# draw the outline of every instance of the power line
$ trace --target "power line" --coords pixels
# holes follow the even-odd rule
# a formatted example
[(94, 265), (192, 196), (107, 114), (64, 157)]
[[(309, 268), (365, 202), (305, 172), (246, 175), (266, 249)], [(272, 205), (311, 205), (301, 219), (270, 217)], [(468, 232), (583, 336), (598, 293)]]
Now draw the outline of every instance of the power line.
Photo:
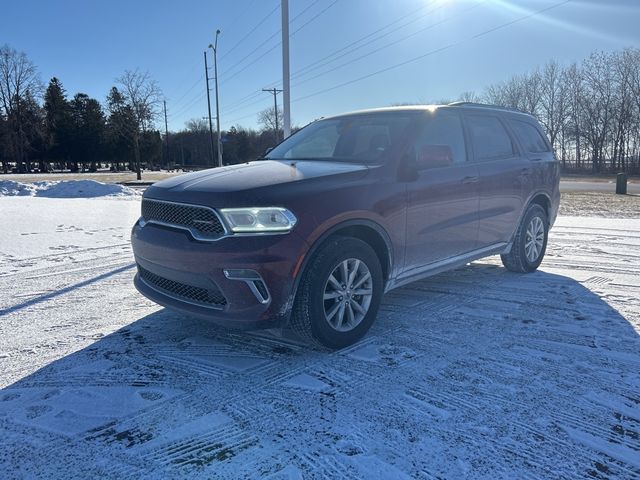
[(256, 1), (257, 0), (250, 0), (248, 4), (244, 7), (243, 12), (239, 15), (236, 16), (233, 21), (224, 27), (228, 30), (229, 30), (234, 26), (236, 25), (239, 20), (243, 18), (245, 14)]
[[(220, 61), (224, 58), (229, 54), (245, 40), (272, 15), (276, 11), (280, 8), (280, 3), (271, 11), (249, 32), (245, 36), (223, 55), (222, 55)], [(305, 14), (309, 10), (314, 6), (322, 0), (315, 0), (297, 15), (292, 19), (292, 23)], [(280, 33), (280, 29), (274, 34), (272, 35), (263, 42), (264, 43), (268, 41), (272, 38)], [(242, 62), (242, 60), (238, 62), (231, 67), (227, 68), (227, 70), (234, 68), (235, 65)], [(256, 50), (254, 49), (252, 52)]]
[[(294, 86), (298, 86), (308, 82), (344, 67), (352, 65), (353, 63), (378, 53), (383, 50), (406, 40), (419, 34), (434, 28), (450, 21), (465, 14), (481, 5), (486, 0), (482, 0), (460, 14), (438, 21), (418, 30), (384, 45), (377, 47), (369, 52), (347, 61), (343, 63), (296, 83)], [(345, 56), (352, 52), (347, 52), (333, 60), (324, 64), (325, 65)], [(363, 45), (363, 47), (373, 42), (369, 42)], [(312, 71), (310, 71), (300, 76), (304, 76)]]
[[(408, 26), (421, 20), (426, 17), (443, 8), (444, 3), (407, 22), (387, 32), (375, 37), (370, 40), (363, 43), (360, 42), (364, 39), (354, 43), (362, 43), (354, 48), (348, 48), (347, 51), (336, 56), (332, 55), (328, 57), (324, 57), (323, 61), (318, 61), (302, 69), (307, 71), (299, 71), (294, 74), (292, 78), (297, 78), (302, 77), (315, 70), (334, 62), (386, 37), (400, 30), (404, 29)], [(448, 21), (461, 15), (459, 14), (437, 22), (421, 29), (389, 44), (378, 47), (377, 51), (416, 35)], [(470, 8), (461, 13), (466, 13), (484, 3), (487, 0), (481, 0)], [(389, 27), (386, 27), (366, 36), (368, 38)], [(339, 50), (344, 52), (345, 48)], [(353, 46), (352, 42), (349, 47)]]
[[(360, 38), (322, 58), (306, 66), (295, 72), (291, 77), (294, 78), (301, 76), (308, 72), (303, 71), (309, 69), (313, 70), (331, 62), (331, 61), (323, 63), (323, 64), (316, 67), (313, 66), (324, 61), (330, 58), (336, 54), (348, 50), (353, 46), (396, 24), (409, 17), (413, 17), (416, 13), (423, 10), (430, 5), (434, 3), (435, 0), (433, 0), (430, 4), (424, 5), (419, 8), (408, 13), (404, 15), (392, 22)], [(430, 10), (421, 16), (414, 18), (411, 22), (407, 22), (398, 28), (403, 28), (416, 21), (418, 21), (428, 15), (432, 14), (438, 8)], [(269, 53), (282, 44), (279, 42), (274, 45), (268, 50), (261, 55), (263, 56)], [(252, 64), (249, 64), (226, 80), (229, 80), (248, 68)], [(337, 2), (334, 2), (326, 8), (320, 13), (323, 13), (334, 4)], [(293, 33), (296, 33), (307, 24), (305, 24)], [(297, 15), (294, 19), (300, 17), (304, 12), (304, 10), (301, 14)], [(279, 81), (274, 81), (269, 84), (275, 84)], [(317, 14), (312, 20), (317, 18)], [(238, 101), (239, 104), (244, 102)], [(271, 39), (275, 34), (270, 37)], [(353, 50), (349, 51), (350, 54)], [(280, 31), (276, 32), (280, 34)], [(376, 40), (380, 40), (377, 37)], [(256, 50), (259, 48), (261, 47), (257, 47)], [(356, 47), (357, 49), (361, 47)], [(397, 29), (392, 30), (396, 31)], [(305, 11), (309, 9), (307, 8)], [(368, 44), (372, 42), (366, 43)]]
[[(234, 78), (261, 59), (282, 44), (278, 42), (267, 50), (261, 53), (260, 56), (229, 76), (223, 79), (221, 83), (225, 83)], [(232, 66), (225, 71), (228, 73), (237, 67), (259, 50), (265, 46), (268, 42), (280, 34), (282, 30), (279, 30), (272, 34), (259, 45)], [(293, 36), (328, 10), (340, 0), (335, 0), (327, 6), (290, 34)], [(295, 17), (297, 20), (304, 12), (310, 8), (309, 7)], [(315, 5), (316, 1), (311, 6)]]
[[(268, 19), (279, 8), (279, 4), (259, 21), (249, 32), (221, 57), (221, 60), (237, 47)], [(227, 73), (232, 70), (263, 46), (267, 42), (279, 34), (282, 30), (278, 30), (277, 32), (269, 37), (260, 45), (254, 49), (247, 55), (226, 70)], [(335, 0), (331, 4), (319, 12), (293, 32), (292, 36), (313, 21), (330, 8), (340, 0)], [(292, 24), (301, 17), (322, 0), (315, 0), (305, 8), (292, 19)], [(202, 81), (202, 75), (196, 82), (191, 85), (188, 90), (175, 101), (176, 106)], [(250, 98), (252, 99), (259, 95), (261, 91), (257, 91), (233, 103), (232, 105), (238, 105), (243, 103)], [(193, 98), (177, 110), (182, 113), (195, 103), (196, 98)], [(254, 61), (221, 82), (221, 84), (233, 78), (248, 68)], [(279, 46), (281, 42), (278, 43), (262, 54), (265, 55), (269, 53)], [(239, 16), (231, 24), (235, 24), (241, 16)], [(253, 4), (256, 0), (252, 0), (249, 5)], [(197, 101), (203, 96), (199, 95)]]
[[(307, 65), (294, 73), (291, 78), (302, 75), (303, 71), (339, 53), (349, 49), (353, 46), (400, 22), (409, 17), (414, 17), (414, 21), (403, 24), (400, 28), (405, 27), (411, 23), (421, 20), (425, 16), (434, 12), (436, 10), (430, 10), (425, 14), (415, 18), (415, 14), (429, 6), (431, 4), (426, 4), (398, 18), (392, 22), (358, 39), (318, 60)], [(257, 90), (237, 100), (226, 106), (226, 112), (232, 112), (246, 108), (258, 102), (253, 102), (240, 108), (240, 105), (248, 101), (261, 95), (262, 90)], [(320, 0), (317, 0), (293, 18), (292, 23), (303, 15)], [(272, 47), (265, 54), (270, 52), (279, 46), (282, 42), (279, 42)], [(275, 85), (280, 81), (276, 80), (268, 84)]]
[(224, 106), (225, 111), (227, 114), (230, 110), (232, 111), (238, 108), (241, 108), (241, 105), (254, 99), (261, 96), (261, 90), (257, 90), (242, 98)]
[(262, 102), (263, 98), (259, 98), (256, 100), (252, 101), (252, 102), (241, 107), (239, 107), (229, 110), (225, 111), (225, 114), (227, 114), (247, 109), (249, 107), (257, 104)]
[[(177, 104), (193, 90), (202, 80), (201, 76), (197, 81), (192, 84), (175, 102)], [(193, 72), (195, 72), (200, 66), (200, 62), (196, 62), (193, 66), (189, 72), (190, 72), (183, 82), (180, 83), (180, 88), (175, 90), (180, 90), (181, 88), (186, 82)], [(237, 23), (243, 17), (244, 13), (242, 13), (235, 18), (229, 25), (227, 28), (230, 28)], [(244, 8), (247, 9), (257, 1), (255, 0), (250, 0), (249, 4)], [(278, 7), (276, 4), (276, 11)]]
[(226, 57), (241, 44), (253, 33), (273, 15), (280, 7), (279, 1), (274, 8), (265, 16), (247, 33), (235, 44), (228, 50), (222, 55), (220, 59), (221, 61)]
[[(326, 65), (355, 51), (377, 41), (394, 32), (420, 20), (438, 10), (440, 7), (429, 10), (422, 15), (416, 18), (414, 14), (424, 9), (424, 6), (411, 12), (349, 44), (345, 47), (341, 48), (329, 55), (305, 67), (292, 75), (292, 78), (303, 76), (320, 67)], [(447, 21), (451, 20), (454, 16), (442, 21), (430, 25), (396, 41), (378, 48), (377, 50), (326, 71), (320, 73), (310, 78), (297, 83), (293, 86), (295, 86), (305, 83), (325, 74), (338, 69), (360, 59), (373, 54), (381, 49), (386, 48), (392, 45)], [(410, 16), (414, 19), (403, 24), (380, 37), (376, 38), (342, 54), (335, 58), (325, 62), (322, 62), (336, 53), (342, 52), (382, 31), (400, 22)], [(259, 102), (252, 102), (243, 106), (239, 106), (249, 100), (237, 101), (237, 106), (231, 110), (231, 112), (243, 109), (255, 104)], [(466, 13), (486, 1), (482, 0), (462, 13)], [(306, 72), (301, 71), (313, 64), (319, 64)], [(250, 94), (249, 98), (255, 98), (256, 94)], [(281, 44), (277, 43), (271, 50)], [(231, 113), (228, 109), (226, 113)]]
[[(252, 50), (241, 59), (230, 67), (225, 68), (225, 73), (228, 74), (240, 65), (246, 60), (263, 47), (268, 42), (279, 35), (280, 30), (271, 35), (266, 39), (262, 41), (259, 45)], [(235, 72), (231, 76), (224, 79), (225, 82), (230, 79), (233, 78), (260, 59), (264, 58), (265, 54), (269, 52), (280, 44), (278, 43), (268, 51), (261, 54), (260, 57), (247, 64), (247, 65), (240, 70)]]
[[(244, 119), (251, 117), (255, 117), (256, 116), (256, 112), (252, 112), (252, 113), (245, 115), (241, 117), (238, 117), (230, 121), (229, 124), (232, 125), (237, 122)], [(266, 99), (262, 99), (263, 101)]]
[(203, 78), (202, 74), (197, 80), (196, 82), (192, 84), (186, 92), (179, 98), (174, 102), (175, 105), (179, 105), (182, 99), (183, 99), (198, 85), (200, 85)]
[(203, 101), (206, 94), (206, 92), (200, 92), (186, 104), (171, 115), (174, 118), (182, 115), (187, 112), (196, 104), (201, 101)]
[(306, 22), (298, 28), (291, 33), (291, 36), (295, 35), (298, 32), (310, 23), (312, 22), (328, 10), (340, 0), (335, 0), (325, 8), (319, 12)]
[(194, 63), (192, 68), (189, 71), (188, 76), (187, 74), (179, 84), (179, 87), (175, 89), (175, 91), (179, 91), (182, 89), (183, 85), (187, 83), (192, 77), (193, 73), (195, 73), (200, 65), (199, 66), (199, 61), (198, 63)]
[(543, 13), (559, 7), (570, 2), (572, 0), (565, 0), (545, 8), (544, 8), (484, 31), (470, 37), (430, 51), (426, 53), (384, 68), (368, 74), (315, 92), (295, 99), (294, 102), (300, 101), (355, 83), (374, 76), (403, 66), (468, 42), (476, 39), (501, 29), (539, 15)]
[(433, 1), (414, 10), (400, 17), (392, 22), (377, 29), (362, 37), (331, 53), (324, 57), (309, 64), (295, 72), (294, 75), (300, 74), (311, 67), (332, 57), (337, 54), (350, 49), (354, 46), (363, 41), (374, 36), (379, 33), (409, 17), (414, 17), (414, 20), (398, 28), (402, 28), (416, 21), (418, 21), (430, 14), (435, 10), (432, 10), (416, 18), (414, 15), (425, 8), (433, 4), (435, 0)]

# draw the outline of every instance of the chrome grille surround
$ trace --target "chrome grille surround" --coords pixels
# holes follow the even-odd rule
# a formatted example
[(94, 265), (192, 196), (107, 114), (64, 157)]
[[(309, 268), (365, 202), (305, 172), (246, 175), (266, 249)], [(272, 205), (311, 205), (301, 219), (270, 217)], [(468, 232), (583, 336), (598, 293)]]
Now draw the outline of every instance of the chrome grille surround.
[(151, 288), (161, 293), (178, 300), (209, 308), (221, 309), (227, 304), (227, 300), (215, 284), (211, 284), (211, 288), (206, 288), (189, 285), (162, 277), (151, 272), (138, 265), (138, 271), (141, 280)]
[(224, 236), (228, 233), (224, 224), (216, 211), (209, 207), (199, 205), (187, 204), (158, 200), (143, 197), (141, 211), (143, 223), (153, 223), (165, 226), (186, 230), (190, 232), (195, 239), (205, 241), (214, 241)]

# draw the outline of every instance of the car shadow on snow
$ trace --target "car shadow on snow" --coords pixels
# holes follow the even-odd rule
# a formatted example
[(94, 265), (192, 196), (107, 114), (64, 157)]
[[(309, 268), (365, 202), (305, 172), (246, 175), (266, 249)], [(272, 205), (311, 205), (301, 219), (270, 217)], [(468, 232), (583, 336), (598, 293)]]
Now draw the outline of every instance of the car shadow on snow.
[(398, 471), (414, 478), (421, 470), (446, 477), (516, 474), (528, 471), (541, 475), (606, 475), (623, 478), (640, 472), (640, 343), (637, 332), (626, 318), (601, 298), (604, 291), (614, 299), (616, 293), (595, 276), (588, 288), (569, 277), (541, 271), (528, 275), (514, 275), (490, 263), (475, 264), (415, 283), (387, 294), (372, 332), (354, 346), (335, 352), (315, 351), (304, 346), (286, 331), (234, 332), (163, 309), (134, 322), (83, 349), (51, 363), (0, 392), (0, 435), (6, 439), (0, 457), (2, 471), (39, 476), (65, 471), (70, 477), (88, 475), (131, 476), (200, 470), (207, 472), (268, 475), (290, 467), (307, 475), (331, 474), (331, 465), (313, 460), (328, 455), (337, 467), (361, 476), (374, 455), (378, 475), (398, 478)]

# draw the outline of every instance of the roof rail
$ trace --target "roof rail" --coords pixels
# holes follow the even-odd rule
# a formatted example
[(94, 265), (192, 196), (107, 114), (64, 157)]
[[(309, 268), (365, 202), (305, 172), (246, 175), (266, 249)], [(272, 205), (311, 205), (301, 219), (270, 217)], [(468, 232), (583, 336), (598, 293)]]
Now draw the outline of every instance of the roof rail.
[(459, 101), (453, 102), (448, 104), (448, 106), (454, 106), (473, 107), (482, 108), (495, 109), (514, 112), (532, 116), (530, 113), (521, 110), (516, 108), (507, 107), (496, 105), (465, 101)]

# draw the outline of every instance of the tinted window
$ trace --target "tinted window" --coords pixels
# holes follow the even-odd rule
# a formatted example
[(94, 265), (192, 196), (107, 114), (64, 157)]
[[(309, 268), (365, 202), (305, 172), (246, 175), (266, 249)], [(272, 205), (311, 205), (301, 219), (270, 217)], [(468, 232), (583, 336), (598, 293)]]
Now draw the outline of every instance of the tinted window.
[(378, 113), (354, 115), (314, 122), (287, 139), (271, 151), (266, 158), (272, 159), (321, 160), (332, 160), (368, 163), (379, 163), (384, 161), (389, 153), (394, 147), (403, 143), (406, 135), (407, 127), (416, 119), (416, 114), (401, 112)]
[(511, 156), (514, 152), (512, 142), (505, 128), (497, 117), (486, 115), (474, 115), (468, 117), (468, 123), (475, 153), (475, 158), (482, 161)]
[[(461, 120), (458, 115), (440, 113), (429, 121), (416, 143), (415, 149), (418, 156), (418, 163), (421, 164), (420, 157), (423, 154), (429, 154), (432, 156), (438, 152), (448, 158), (448, 163), (464, 163), (466, 160), (466, 150), (463, 130)], [(435, 166), (443, 166), (439, 164)]]
[(512, 121), (511, 124), (519, 140), (527, 152), (534, 153), (549, 152), (550, 150), (547, 143), (537, 128), (527, 122), (517, 121)]

